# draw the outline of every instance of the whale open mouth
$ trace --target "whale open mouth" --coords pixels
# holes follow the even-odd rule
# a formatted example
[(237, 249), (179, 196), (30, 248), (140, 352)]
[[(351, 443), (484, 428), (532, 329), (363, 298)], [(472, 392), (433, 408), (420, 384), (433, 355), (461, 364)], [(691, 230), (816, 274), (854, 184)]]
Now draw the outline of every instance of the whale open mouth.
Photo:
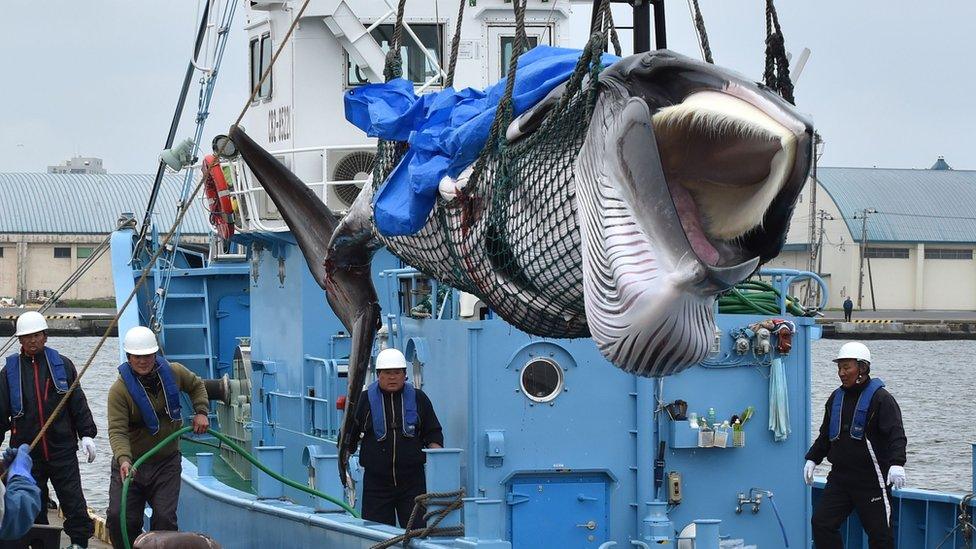
[(651, 118), (666, 181), (683, 229), (695, 254), (707, 265), (722, 267), (740, 264), (758, 255), (744, 248), (739, 239), (760, 226), (765, 213), (786, 184), (793, 170), (797, 149), (797, 138), (795, 133), (768, 114), (744, 100), (721, 91), (700, 91), (691, 94), (680, 103), (659, 109)]

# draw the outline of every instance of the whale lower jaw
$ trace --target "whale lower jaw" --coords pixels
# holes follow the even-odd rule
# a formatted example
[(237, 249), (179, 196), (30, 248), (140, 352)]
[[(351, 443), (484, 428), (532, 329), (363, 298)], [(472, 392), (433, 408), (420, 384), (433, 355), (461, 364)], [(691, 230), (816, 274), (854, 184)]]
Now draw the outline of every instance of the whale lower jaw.
[(647, 377), (661, 377), (678, 373), (706, 358), (711, 344), (709, 337), (713, 332), (715, 323), (713, 315), (714, 297), (698, 295), (664, 281), (658, 286), (636, 291), (623, 308), (596, 296), (594, 292), (585, 292), (588, 325), (593, 339), (601, 353), (614, 364), (629, 373)]

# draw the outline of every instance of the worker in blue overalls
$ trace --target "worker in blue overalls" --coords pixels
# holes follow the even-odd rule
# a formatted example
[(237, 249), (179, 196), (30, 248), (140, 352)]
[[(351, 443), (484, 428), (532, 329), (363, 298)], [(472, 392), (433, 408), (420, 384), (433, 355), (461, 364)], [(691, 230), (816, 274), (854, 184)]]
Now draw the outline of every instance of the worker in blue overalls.
[[(46, 345), (48, 327), (44, 316), (35, 311), (26, 311), (19, 316), (16, 323), (16, 335), (21, 346), (20, 352), (8, 355), (0, 380), (0, 440), (10, 430), (10, 447), (32, 443), (67, 393), (78, 374), (72, 361)], [(79, 385), (67, 397), (67, 403), (31, 451), (33, 462), (32, 475), (41, 490), (43, 506), (36, 518), (37, 524), (47, 524), (48, 480), (54, 485), (64, 516), (64, 530), (70, 539), (72, 548), (85, 548), (95, 529), (82, 488), (78, 458), (79, 443), (90, 464), (96, 457), (95, 437), (97, 429), (83, 389)]]
[[(384, 349), (377, 355), (375, 367), (377, 378), (364, 392), (357, 405), (354, 429), (358, 435), (349, 451), (354, 453), (361, 437), (360, 464), (365, 468), (363, 494), (362, 518), (395, 526), (399, 518), (400, 527), (406, 528), (416, 497), (426, 492), (424, 448), (441, 448), (443, 444), (442, 429), (431, 402), (424, 392), (407, 382), (405, 357), (398, 349)], [(416, 516), (412, 527), (424, 527), (425, 523), (422, 512)]]
[(814, 543), (817, 549), (843, 549), (839, 528), (855, 508), (868, 537), (870, 549), (894, 548), (894, 538), (891, 523), (891, 495), (889, 487), (900, 488), (906, 484), (905, 470), (907, 441), (898, 404), (879, 378), (870, 378), (871, 353), (863, 343), (851, 342), (842, 346), (835, 361), (842, 386), (836, 389), (826, 403), (824, 418), (818, 437), (807, 453), (803, 474), (807, 484), (812, 484), (815, 466), (827, 457), (832, 465), (824, 491), (813, 513), (812, 524)]

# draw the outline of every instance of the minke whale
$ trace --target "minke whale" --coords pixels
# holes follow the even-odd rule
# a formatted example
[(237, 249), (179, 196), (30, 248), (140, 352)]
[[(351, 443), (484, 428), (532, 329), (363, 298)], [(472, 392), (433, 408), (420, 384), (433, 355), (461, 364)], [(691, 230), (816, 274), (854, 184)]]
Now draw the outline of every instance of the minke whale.
[[(679, 372), (705, 359), (714, 328), (713, 309), (717, 295), (752, 275), (760, 265), (780, 253), (792, 213), (811, 166), (813, 123), (771, 90), (729, 70), (664, 50), (625, 57), (599, 73), (597, 98), (583, 145), (577, 151), (572, 173), (548, 185), (564, 185), (572, 199), (564, 203), (560, 226), (553, 230), (528, 211), (508, 211), (508, 219), (525, 231), (538, 226), (539, 242), (558, 240), (575, 258), (548, 273), (545, 266), (524, 269), (539, 280), (558, 280), (567, 290), (557, 304), (532, 294), (534, 286), (509, 278), (478, 257), (479, 250), (467, 249), (463, 281), (448, 267), (433, 269), (417, 260), (416, 250), (458, 242), (479, 230), (480, 219), (446, 237), (429, 225), (416, 235), (387, 239), (378, 234), (372, 222), (373, 185), (366, 185), (348, 213), (340, 220), (291, 172), (235, 126), (229, 133), (247, 165), (278, 207), (332, 308), (354, 339), (349, 364), (347, 410), (355, 408), (361, 394), (380, 313), (370, 274), (370, 256), (384, 244), (404, 261), (457, 288), (474, 293), (503, 318), (559, 319), (560, 330), (541, 332), (525, 321), (514, 324), (527, 332), (548, 337), (590, 337), (613, 365), (640, 376), (661, 377)], [(512, 122), (505, 135), (511, 142), (534, 131), (558, 101), (547, 98)], [(347, 484), (348, 443), (357, 433), (348, 432), (352, 414), (346, 413), (340, 439), (340, 473)], [(441, 187), (443, 202), (448, 205), (464, 190)], [(535, 253), (531, 245), (513, 250), (516, 260)], [(501, 291), (533, 297), (525, 300), (497, 299)]]

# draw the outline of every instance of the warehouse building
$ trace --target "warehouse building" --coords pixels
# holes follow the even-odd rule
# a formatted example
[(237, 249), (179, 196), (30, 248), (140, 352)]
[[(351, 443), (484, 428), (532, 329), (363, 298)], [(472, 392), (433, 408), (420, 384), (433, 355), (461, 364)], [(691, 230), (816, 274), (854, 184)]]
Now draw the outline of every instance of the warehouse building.
[[(59, 287), (115, 228), (122, 212), (132, 212), (141, 223), (153, 183), (154, 175), (43, 173), (0, 173), (0, 298), (20, 304), (32, 301), (41, 301)], [(84, 277), (65, 295), (63, 299), (83, 300), (113, 297), (110, 254), (106, 253), (100, 257)], [(176, 174), (164, 176), (153, 220), (160, 231), (168, 231), (175, 217), (178, 198), (183, 185), (183, 175)], [(188, 241), (203, 242), (210, 229), (203, 205), (198, 198), (184, 219), (183, 229)]]
[[(812, 182), (808, 182), (793, 217), (786, 247), (768, 266), (798, 269), (820, 271), (828, 286), (828, 307), (840, 307), (848, 294), (857, 306), (859, 295), (862, 308), (918, 310), (976, 310), (976, 171), (952, 170), (942, 157), (929, 169), (819, 168), (817, 176), (815, 206), (811, 207)], [(811, 257), (815, 257), (814, 268), (810, 268)]]

